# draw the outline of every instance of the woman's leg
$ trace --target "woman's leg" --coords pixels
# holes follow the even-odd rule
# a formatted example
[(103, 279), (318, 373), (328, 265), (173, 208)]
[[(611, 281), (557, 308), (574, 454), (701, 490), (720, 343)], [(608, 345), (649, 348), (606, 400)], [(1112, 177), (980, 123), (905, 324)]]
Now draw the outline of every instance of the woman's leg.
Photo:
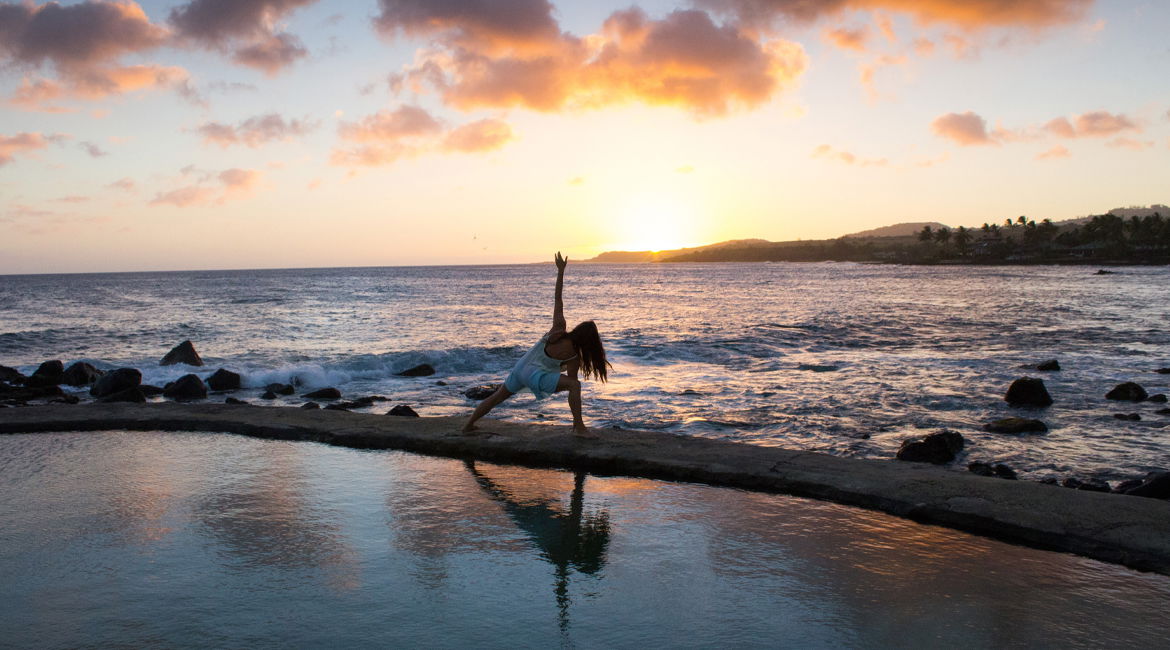
[(510, 397), (514, 394), (501, 384), (498, 388), (492, 395), (480, 402), (468, 421), (464, 426), (462, 430), (465, 432), (475, 431), (475, 422), (491, 411), (496, 406)]
[(556, 388), (556, 392), (568, 391), (568, 401), (573, 417), (573, 426), (575, 431), (578, 435), (587, 436), (591, 435), (582, 418), (581, 387), (580, 381), (575, 377), (567, 375), (561, 375)]

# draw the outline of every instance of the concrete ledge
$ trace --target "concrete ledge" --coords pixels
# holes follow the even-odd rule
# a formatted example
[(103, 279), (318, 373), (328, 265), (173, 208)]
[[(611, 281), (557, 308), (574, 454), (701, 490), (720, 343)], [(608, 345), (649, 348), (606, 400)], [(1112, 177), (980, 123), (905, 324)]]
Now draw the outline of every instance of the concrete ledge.
[(332, 411), (215, 404), (122, 404), (55, 405), (0, 409), (0, 434), (63, 431), (138, 430), (226, 432), (273, 439), (314, 441), (355, 448), (403, 450), (441, 456), (587, 471), (591, 473), (693, 482), (809, 497), (866, 508), (1038, 548), (1068, 552), (1137, 569), (1170, 575), (1170, 502), (1137, 497), (1072, 490), (1043, 484), (983, 477), (915, 463), (856, 459), (660, 433), (599, 430), (600, 439), (583, 441), (572, 436), (569, 428), (483, 420), (483, 431), (467, 436), (457, 434), (462, 419), (400, 417)]

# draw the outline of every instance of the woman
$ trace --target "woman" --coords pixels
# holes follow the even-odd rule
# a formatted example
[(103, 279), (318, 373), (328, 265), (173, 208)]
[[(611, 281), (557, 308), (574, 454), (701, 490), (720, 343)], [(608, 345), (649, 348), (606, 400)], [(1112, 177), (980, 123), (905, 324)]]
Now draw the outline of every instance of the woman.
[(504, 383), (494, 393), (479, 404), (463, 428), (464, 432), (474, 431), (476, 422), (496, 406), (516, 393), (526, 390), (531, 391), (538, 401), (553, 393), (567, 391), (576, 436), (593, 437), (583, 422), (581, 411), (581, 384), (577, 373), (583, 369), (586, 378), (592, 376), (603, 382), (607, 381), (608, 362), (596, 325), (592, 320), (583, 322), (570, 331), (566, 331), (562, 300), (563, 280), (567, 260), (558, 252), (555, 256), (557, 275), (552, 328), (518, 361)]

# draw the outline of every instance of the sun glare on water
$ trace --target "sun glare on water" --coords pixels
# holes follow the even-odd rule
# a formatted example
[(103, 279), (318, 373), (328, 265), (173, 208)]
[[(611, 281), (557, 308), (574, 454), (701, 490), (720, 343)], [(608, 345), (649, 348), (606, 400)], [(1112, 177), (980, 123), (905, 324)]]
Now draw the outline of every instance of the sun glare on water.
[(632, 199), (617, 211), (615, 229), (615, 250), (640, 251), (657, 251), (677, 249), (695, 245), (694, 236), (696, 225), (696, 215), (694, 209), (681, 200), (663, 196), (642, 196)]

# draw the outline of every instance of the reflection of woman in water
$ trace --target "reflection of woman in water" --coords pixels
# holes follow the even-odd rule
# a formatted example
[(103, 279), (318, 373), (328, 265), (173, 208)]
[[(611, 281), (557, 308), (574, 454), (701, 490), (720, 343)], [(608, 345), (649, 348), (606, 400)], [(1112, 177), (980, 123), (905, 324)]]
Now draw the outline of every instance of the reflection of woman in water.
[(575, 433), (580, 436), (592, 436), (583, 422), (581, 411), (581, 385), (577, 374), (582, 369), (586, 378), (592, 376), (604, 383), (607, 379), (608, 361), (596, 326), (593, 321), (582, 322), (570, 331), (566, 331), (562, 300), (563, 278), (567, 260), (558, 252), (555, 256), (557, 275), (552, 328), (518, 361), (504, 382), (494, 393), (479, 404), (463, 428), (464, 432), (475, 431), (475, 422), (491, 411), (494, 407), (518, 392), (531, 391), (538, 401), (555, 392), (568, 391), (568, 400), (573, 416)]

